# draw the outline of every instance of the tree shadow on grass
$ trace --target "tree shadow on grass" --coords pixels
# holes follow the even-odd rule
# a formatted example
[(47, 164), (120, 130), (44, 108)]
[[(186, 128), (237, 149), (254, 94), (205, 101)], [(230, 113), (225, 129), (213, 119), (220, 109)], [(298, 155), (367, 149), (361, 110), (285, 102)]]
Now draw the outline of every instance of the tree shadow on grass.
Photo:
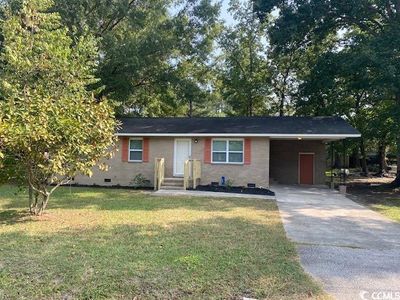
[(17, 223), (21, 223), (30, 222), (33, 220), (29, 219), (30, 214), (28, 212), (19, 210), (6, 210), (4, 211), (0, 211), (0, 225), (12, 225)]
[(302, 270), (298, 262), (294, 247), (285, 237), (282, 226), (276, 222), (260, 224), (244, 218), (226, 218), (218, 217), (200, 221), (171, 223), (167, 226), (150, 224), (146, 225), (120, 225), (112, 227), (99, 227), (86, 230), (65, 230), (55, 233), (38, 236), (28, 232), (13, 232), (0, 235), (2, 241), (0, 263), (0, 276), (3, 286), (3, 294), (8, 298), (77, 298), (95, 299), (102, 298), (167, 298), (171, 299), (184, 298), (239, 298), (246, 297), (275, 299), (290, 298), (304, 298), (310, 295), (319, 295), (321, 291)]
[[(187, 209), (203, 211), (228, 211), (233, 209), (246, 207), (259, 210), (264, 210), (268, 207), (275, 207), (275, 201), (264, 199), (219, 198), (195, 197), (180, 196), (178, 197), (168, 197), (152, 196), (150, 192), (145, 192), (117, 189), (84, 188), (76, 187), (71, 188), (65, 187), (60, 187), (52, 196), (49, 202), (48, 209), (81, 209), (90, 208), (98, 210), (137, 210), (152, 211), (170, 209), (187, 208)], [(8, 209), (22, 208), (26, 208), (26, 193), (20, 193), (15, 196), (13, 200), (2, 206)]]
[(359, 184), (348, 187), (348, 195), (351, 199), (364, 204), (383, 204), (390, 203), (394, 206), (400, 206), (400, 193), (394, 190), (392, 186), (384, 184), (373, 186), (365, 184)]

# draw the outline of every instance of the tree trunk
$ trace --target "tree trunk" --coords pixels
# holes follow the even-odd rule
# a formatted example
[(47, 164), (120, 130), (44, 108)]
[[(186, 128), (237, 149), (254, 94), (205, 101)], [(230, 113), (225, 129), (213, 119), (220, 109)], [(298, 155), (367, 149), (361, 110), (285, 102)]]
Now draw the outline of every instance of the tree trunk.
[(39, 198), (39, 194), (32, 184), (30, 184), (28, 185), (29, 195), (29, 210), (31, 214), (37, 214), (38, 202)]
[(253, 116), (253, 108), (252, 99), (250, 98), (249, 102), (250, 100), (248, 111), (248, 115), (249, 117)]
[(335, 151), (334, 164), (334, 168), (338, 169), (341, 168), (342, 168), (342, 161), (340, 155), (341, 154), (337, 151)]
[(193, 116), (193, 100), (191, 99), (189, 99), (189, 117), (192, 118)]
[(358, 147), (355, 147), (352, 152), (350, 157), (349, 166), (351, 168), (359, 168), (360, 166), (360, 160), (359, 151)]
[(30, 213), (38, 216), (42, 214), (46, 208), (51, 194), (52, 193), (47, 191), (46, 186), (42, 186), (40, 185), (36, 186), (32, 184), (29, 184), (30, 211)]
[(281, 96), (279, 110), (279, 116), (284, 116), (284, 111), (285, 97), (284, 93), (281, 93)]
[(366, 156), (365, 146), (364, 142), (364, 138), (361, 138), (360, 141), (360, 147), (361, 161), (362, 175), (367, 176), (369, 175), (367, 163)]
[[(397, 159), (397, 169), (396, 176), (395, 180), (390, 184), (395, 187), (399, 187), (400, 185), (400, 131), (398, 128), (396, 131), (396, 145), (397, 151), (396, 155)], [(398, 115), (400, 111), (400, 91), (398, 91), (395, 97), (396, 103), (395, 111), (396, 111), (397, 118), (395, 119), (397, 122), (397, 124), (400, 124), (400, 116), (398, 116)]]
[(399, 187), (400, 185), (400, 133), (397, 133), (398, 137), (397, 138), (396, 144), (397, 150), (397, 156), (396, 154), (397, 162), (397, 169), (396, 176), (395, 180), (391, 183), (392, 186)]
[(380, 143), (378, 148), (379, 164), (379, 169), (377, 174), (375, 175), (378, 176), (383, 176), (386, 174), (387, 174), (386, 153), (386, 146), (383, 142), (381, 143)]
[(33, 213), (33, 190), (31, 186), (29, 184), (28, 190), (29, 188), (29, 212), (32, 213)]
[(385, 156), (383, 162), (383, 167), (386, 173), (390, 172), (389, 171), (389, 168), (387, 156), (387, 147), (385, 150)]
[(39, 213), (40, 216), (43, 213), (47, 206), (49, 199), (50, 196), (47, 192), (45, 197), (44, 195), (43, 197), (43, 201), (42, 199), (41, 207)]
[(40, 200), (38, 201), (37, 202), (35, 207), (34, 214), (38, 216), (42, 215), (42, 214), (46, 208), (49, 200), (50, 195), (46, 193), (46, 196), (42, 194), (40, 196)]

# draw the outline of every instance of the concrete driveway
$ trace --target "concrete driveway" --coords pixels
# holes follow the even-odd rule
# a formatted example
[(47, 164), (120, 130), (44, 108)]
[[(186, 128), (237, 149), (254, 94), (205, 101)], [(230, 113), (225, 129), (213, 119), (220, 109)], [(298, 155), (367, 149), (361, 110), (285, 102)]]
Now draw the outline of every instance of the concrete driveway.
[(335, 191), (323, 188), (291, 186), (282, 186), (278, 185), (271, 188), (275, 192), (279, 208), (288, 237), (297, 244), (302, 265), (316, 280), (321, 282), (327, 292), (338, 299), (400, 299), (400, 225), (352, 201)]

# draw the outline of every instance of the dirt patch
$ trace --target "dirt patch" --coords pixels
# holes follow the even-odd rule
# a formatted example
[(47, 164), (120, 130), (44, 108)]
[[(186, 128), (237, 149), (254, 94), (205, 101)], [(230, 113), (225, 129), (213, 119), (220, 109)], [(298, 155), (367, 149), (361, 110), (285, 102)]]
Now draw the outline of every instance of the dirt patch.
[(391, 176), (389, 177), (359, 177), (353, 178), (349, 181), (349, 185), (375, 185), (390, 184), (394, 179), (395, 178)]
[(358, 178), (351, 180), (348, 184), (347, 192), (349, 197), (353, 200), (365, 204), (378, 204), (384, 202), (388, 200), (398, 199), (400, 202), (400, 193), (399, 189), (395, 189), (389, 185), (393, 180), (393, 178), (379, 177), (372, 177), (368, 178)]

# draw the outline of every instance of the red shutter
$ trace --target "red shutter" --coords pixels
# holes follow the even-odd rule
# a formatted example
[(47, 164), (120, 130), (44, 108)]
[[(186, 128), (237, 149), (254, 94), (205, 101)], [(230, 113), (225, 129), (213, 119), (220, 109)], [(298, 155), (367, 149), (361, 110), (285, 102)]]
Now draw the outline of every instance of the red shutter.
[(210, 138), (206, 138), (205, 140), (204, 149), (204, 163), (209, 164), (211, 163), (211, 140)]
[(143, 162), (149, 162), (149, 138), (145, 138), (147, 137), (143, 138)]
[(246, 138), (244, 141), (244, 164), (246, 165), (250, 165), (251, 163), (251, 140), (250, 138)]
[(122, 137), (121, 140), (121, 158), (123, 162), (128, 162), (128, 160), (129, 138), (127, 137)]

